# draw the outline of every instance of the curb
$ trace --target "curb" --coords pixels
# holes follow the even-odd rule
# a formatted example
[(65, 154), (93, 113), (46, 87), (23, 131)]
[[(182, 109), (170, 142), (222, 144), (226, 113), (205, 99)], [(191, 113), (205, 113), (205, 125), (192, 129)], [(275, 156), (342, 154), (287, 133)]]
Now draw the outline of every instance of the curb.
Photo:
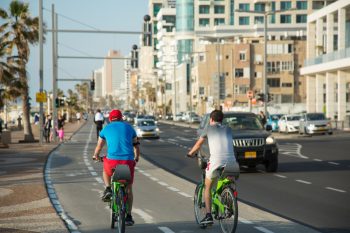
[[(73, 220), (66, 214), (61, 205), (58, 199), (54, 188), (52, 184), (50, 172), (50, 167), (49, 165), (51, 164), (52, 154), (63, 144), (61, 143), (60, 143), (50, 151), (47, 157), (47, 159), (44, 166), (44, 181), (47, 193), (51, 203), (56, 212), (65, 225), (67, 229), (70, 233), (79, 233), (78, 228), (75, 224)], [(84, 122), (76, 131), (72, 133), (68, 139), (69, 140), (79, 131), (80, 131), (82, 127), (86, 125), (87, 122)]]

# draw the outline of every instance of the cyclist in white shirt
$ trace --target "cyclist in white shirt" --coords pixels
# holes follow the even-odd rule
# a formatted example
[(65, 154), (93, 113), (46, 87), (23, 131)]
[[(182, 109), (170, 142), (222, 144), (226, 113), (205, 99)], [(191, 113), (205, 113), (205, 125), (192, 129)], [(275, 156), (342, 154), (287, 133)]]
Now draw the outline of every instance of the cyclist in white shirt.
[(100, 131), (102, 130), (104, 122), (104, 116), (102, 114), (100, 109), (97, 109), (97, 111), (94, 117), (94, 121), (96, 125), (97, 140), (99, 137)]

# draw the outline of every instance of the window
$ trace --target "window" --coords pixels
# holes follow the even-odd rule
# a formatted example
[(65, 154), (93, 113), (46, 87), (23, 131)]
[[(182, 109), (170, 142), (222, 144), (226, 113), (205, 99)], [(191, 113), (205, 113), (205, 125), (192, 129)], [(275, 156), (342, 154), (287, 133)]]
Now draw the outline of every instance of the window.
[(292, 87), (292, 83), (282, 83), (282, 87)]
[(199, 21), (199, 26), (207, 26), (211, 23), (209, 23), (209, 19), (207, 18), (200, 18)]
[(297, 15), (296, 18), (296, 23), (306, 23), (307, 21), (307, 15), (305, 14), (301, 15)]
[(297, 1), (297, 4), (296, 5), (298, 10), (307, 10), (307, 5), (308, 7), (307, 1)]
[(290, 25), (291, 21), (291, 15), (281, 15), (280, 18), (280, 22), (281, 24), (285, 24), (289, 23)]
[(243, 51), (239, 53), (240, 62), (241, 61), (246, 61), (246, 52)]
[(209, 14), (210, 7), (206, 5), (203, 5), (199, 6), (199, 14)]
[(238, 78), (239, 78), (244, 76), (244, 72), (242, 68), (239, 68), (235, 69), (235, 77)]
[(263, 3), (256, 3), (254, 6), (254, 10), (257, 11), (261, 12), (265, 12), (265, 4)]
[(268, 83), (269, 87), (280, 87), (280, 78), (268, 78), (267, 81), (267, 85)]
[(239, 17), (239, 25), (249, 25), (249, 16), (245, 16), (243, 17)]
[(225, 7), (223, 6), (214, 6), (214, 13), (217, 14), (224, 14), (225, 12)]
[(225, 19), (223, 18), (215, 18), (214, 21), (214, 25), (220, 25), (225, 24)]
[(255, 16), (254, 19), (254, 24), (263, 24), (264, 22), (264, 17), (262, 16)]
[(154, 4), (153, 5), (153, 15), (155, 18), (162, 7), (162, 4), (156, 3)]
[(280, 9), (283, 10), (287, 10), (291, 8), (291, 1), (281, 1), (281, 5)]
[(250, 7), (248, 3), (240, 3), (239, 6), (239, 10), (248, 11), (250, 10)]
[(199, 87), (199, 95), (204, 95), (205, 93), (205, 88), (203, 87)]

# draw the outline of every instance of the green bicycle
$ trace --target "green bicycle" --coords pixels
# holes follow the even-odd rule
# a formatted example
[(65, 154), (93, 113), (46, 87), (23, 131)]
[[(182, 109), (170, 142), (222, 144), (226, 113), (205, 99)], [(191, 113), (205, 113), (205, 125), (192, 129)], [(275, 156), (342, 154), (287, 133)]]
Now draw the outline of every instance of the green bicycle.
[[(212, 213), (214, 218), (219, 221), (221, 227), (222, 233), (235, 233), (238, 221), (238, 207), (236, 185), (235, 181), (239, 176), (239, 167), (237, 163), (233, 164), (227, 164), (226, 166), (219, 169), (219, 173), (220, 175), (217, 182), (216, 188), (211, 190), (212, 200)], [(205, 184), (204, 182), (205, 178), (205, 170), (207, 161), (203, 158), (198, 156), (197, 155), (199, 164), (202, 170), (202, 180), (196, 187), (194, 197), (194, 211), (197, 224), (199, 224), (201, 228), (205, 229), (208, 225), (204, 224), (200, 224), (201, 219), (205, 218), (206, 213), (204, 196)]]
[(111, 178), (111, 182), (112, 196), (110, 201), (111, 219), (111, 229), (115, 228), (115, 223), (117, 223), (118, 233), (125, 233), (125, 219), (128, 209), (127, 201), (128, 199), (126, 188), (128, 184), (131, 179), (131, 176), (129, 168), (127, 165), (118, 165), (113, 173)]

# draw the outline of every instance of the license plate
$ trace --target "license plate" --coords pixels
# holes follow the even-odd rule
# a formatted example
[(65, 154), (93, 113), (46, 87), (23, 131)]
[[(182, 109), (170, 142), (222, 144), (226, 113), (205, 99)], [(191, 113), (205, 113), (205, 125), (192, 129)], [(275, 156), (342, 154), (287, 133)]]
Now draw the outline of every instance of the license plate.
[(256, 151), (248, 151), (246, 152), (245, 153), (245, 158), (256, 158)]

